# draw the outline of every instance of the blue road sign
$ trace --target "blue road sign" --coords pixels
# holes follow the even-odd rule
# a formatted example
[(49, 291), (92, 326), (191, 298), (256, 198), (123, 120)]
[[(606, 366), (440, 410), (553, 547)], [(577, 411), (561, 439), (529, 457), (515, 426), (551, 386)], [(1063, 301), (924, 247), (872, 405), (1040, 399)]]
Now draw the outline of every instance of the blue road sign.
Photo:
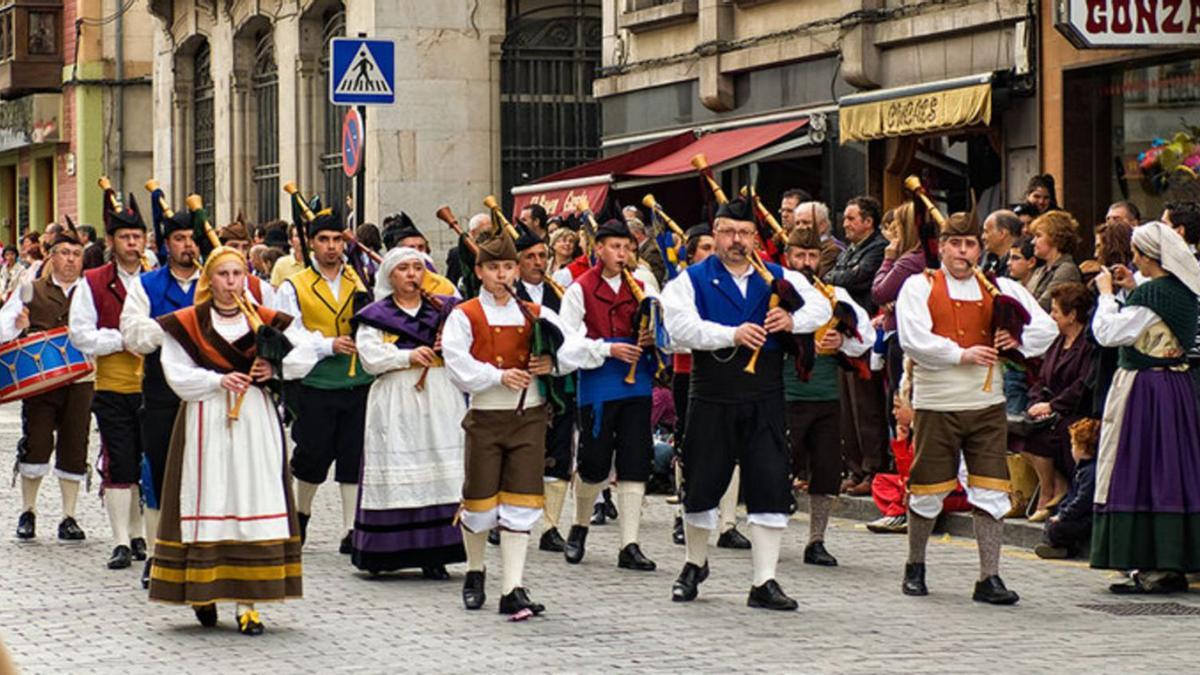
[(391, 40), (356, 38), (334, 38), (330, 43), (330, 58), (331, 70), (329, 100), (336, 105), (390, 105), (395, 103), (395, 43)]

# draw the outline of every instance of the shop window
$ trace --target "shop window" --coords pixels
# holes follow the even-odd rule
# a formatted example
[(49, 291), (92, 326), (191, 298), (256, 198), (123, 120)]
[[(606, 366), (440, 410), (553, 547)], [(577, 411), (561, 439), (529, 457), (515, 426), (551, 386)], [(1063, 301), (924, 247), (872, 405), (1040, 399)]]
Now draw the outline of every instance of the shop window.
[(63, 59), (62, 50), (62, 0), (0, 0), (0, 98), (10, 99), (41, 91), (56, 91), (61, 88)]
[(57, 53), (58, 47), (57, 13), (50, 12), (30, 11), (28, 15), (29, 19), (29, 30), (28, 53), (38, 55), (53, 55)]
[(278, 72), (274, 56), (273, 32), (267, 30), (258, 35), (254, 73), (252, 78), (256, 115), (256, 161), (253, 171), (257, 208), (257, 222), (264, 223), (277, 218), (280, 194), (278, 152)]
[(0, 12), (0, 59), (12, 59), (14, 51), (14, 14), (16, 13), (9, 8)]
[(193, 176), (194, 189), (202, 198), (207, 209), (210, 222), (218, 222), (215, 201), (215, 155), (214, 88), (211, 76), (210, 51), (209, 46), (207, 41), (197, 49), (193, 59)]

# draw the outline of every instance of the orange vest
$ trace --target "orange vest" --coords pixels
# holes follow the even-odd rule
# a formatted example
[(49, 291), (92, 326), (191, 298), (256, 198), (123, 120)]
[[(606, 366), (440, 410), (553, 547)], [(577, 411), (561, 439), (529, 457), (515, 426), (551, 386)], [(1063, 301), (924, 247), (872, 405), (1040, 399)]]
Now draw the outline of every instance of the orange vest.
[(993, 340), (991, 329), (992, 322), (993, 300), (989, 292), (980, 283), (981, 301), (969, 301), (955, 300), (950, 297), (944, 271), (926, 272), (931, 282), (931, 292), (927, 303), (932, 319), (932, 333), (952, 340), (965, 349), (977, 345), (991, 344)]
[[(525, 368), (528, 364), (533, 325), (527, 320), (523, 326), (490, 326), (480, 300), (476, 298), (457, 305), (470, 321), (473, 337), (471, 351), (472, 356), (479, 361), (491, 364), (501, 369), (514, 368)], [(533, 303), (524, 303), (534, 317), (539, 317), (540, 307)]]

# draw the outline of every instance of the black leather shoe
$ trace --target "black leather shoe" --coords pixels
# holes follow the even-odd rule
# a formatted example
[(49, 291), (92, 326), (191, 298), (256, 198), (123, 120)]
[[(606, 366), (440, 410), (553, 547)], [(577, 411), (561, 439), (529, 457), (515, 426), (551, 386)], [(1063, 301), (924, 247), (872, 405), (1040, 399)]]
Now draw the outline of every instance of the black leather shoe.
[(925, 563), (906, 563), (902, 585), (902, 591), (905, 595), (914, 596), (924, 596), (928, 595), (928, 591), (925, 581)]
[(217, 607), (215, 603), (211, 603), (204, 605), (194, 605), (193, 609), (196, 617), (202, 626), (209, 628), (216, 627), (218, 619)]
[(612, 494), (610, 489), (605, 489), (603, 492), (603, 505), (605, 514), (608, 520), (617, 520), (619, 516), (619, 513), (612, 499)]
[(141, 577), (141, 585), (144, 590), (149, 588), (150, 584), (152, 564), (152, 559), (148, 558), (146, 561)]
[(463, 587), (462, 596), (465, 608), (469, 610), (477, 610), (481, 608), (486, 600), (485, 585), (486, 576), (485, 571), (468, 571), (465, 578)]
[(256, 636), (262, 635), (265, 629), (257, 611), (250, 610), (238, 616), (239, 632), (245, 635)]
[(20, 515), (17, 528), (16, 535), (19, 539), (26, 540), (35, 538), (36, 534), (36, 517), (33, 511), (25, 511)]
[(684, 529), (683, 518), (677, 515), (674, 522), (672, 537), (673, 543), (677, 545), (685, 545), (686, 542)]
[(804, 563), (814, 565), (832, 567), (836, 567), (838, 562), (825, 548), (822, 541), (816, 541), (807, 545), (804, 551)]
[(499, 529), (493, 529), (488, 532), (487, 542), (491, 545), (495, 546), (499, 546), (500, 542), (500, 533)]
[(798, 602), (786, 595), (775, 579), (770, 579), (760, 586), (752, 587), (749, 594), (747, 603), (748, 607), (785, 611), (792, 611), (798, 609)]
[(107, 563), (107, 567), (112, 570), (125, 569), (131, 567), (132, 555), (130, 547), (123, 545), (118, 545), (113, 550), (110, 558)]
[(308, 525), (311, 518), (311, 514), (306, 514), (301, 512), (297, 512), (298, 524), (299, 524), (300, 536), (302, 545), (306, 542)]
[(676, 602), (691, 602), (698, 596), (698, 586), (709, 577), (709, 566), (707, 560), (702, 567), (689, 562), (685, 564), (680, 574), (675, 581), (672, 587), (672, 600)]
[(588, 528), (583, 526), (573, 525), (570, 530), (564, 546), (564, 556), (566, 561), (570, 564), (577, 564), (581, 562), (585, 554), (585, 543), (588, 532)]
[(565, 547), (565, 541), (556, 528), (548, 528), (541, 536), (539, 543), (539, 550), (555, 552), (563, 552)]
[(1019, 595), (1015, 592), (1007, 589), (998, 575), (992, 575), (981, 581), (976, 582), (973, 595), (974, 601), (997, 605), (1012, 605), (1018, 603)]
[(509, 593), (502, 596), (499, 602), (499, 613), (508, 615), (512, 615), (524, 610), (528, 610), (534, 615), (538, 615), (545, 611), (544, 605), (534, 602), (529, 598), (528, 591), (521, 587), (516, 587)]
[(86, 536), (73, 517), (66, 517), (60, 522), (58, 530), (58, 537), (60, 540), (73, 541), (81, 541), (86, 539)]
[(590, 520), (590, 525), (605, 525), (607, 521), (606, 511), (603, 503), (594, 504), (593, 514)]
[(642, 553), (638, 544), (635, 542), (627, 545), (619, 552), (618, 559), (618, 568), (642, 571), (654, 571), (656, 568), (656, 564)]
[(720, 534), (717, 541), (717, 548), (736, 549), (751, 549), (752, 543), (734, 527)]
[(339, 554), (350, 555), (353, 551), (353, 531), (351, 530), (344, 536), (339, 545)]
[(147, 559), (147, 541), (143, 538), (140, 537), (131, 539), (131, 551), (133, 559), (139, 561), (143, 561)]
[(433, 565), (433, 566), (422, 567), (422, 574), (425, 579), (436, 580), (441, 581), (448, 580), (450, 576), (444, 565)]

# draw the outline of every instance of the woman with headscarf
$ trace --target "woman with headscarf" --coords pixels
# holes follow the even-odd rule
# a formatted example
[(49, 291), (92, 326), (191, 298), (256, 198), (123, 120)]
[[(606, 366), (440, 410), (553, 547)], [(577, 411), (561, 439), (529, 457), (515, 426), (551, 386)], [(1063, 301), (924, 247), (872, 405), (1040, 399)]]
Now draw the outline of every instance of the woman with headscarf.
[[(250, 636), (263, 633), (263, 624), (254, 604), (302, 597), (299, 529), (292, 495), (286, 445), (277, 407), (263, 385), (274, 376), (272, 364), (258, 354), (260, 341), (238, 302), (250, 303), (245, 289), (246, 259), (232, 248), (218, 247), (210, 255), (198, 281), (194, 305), (160, 318), (165, 333), (161, 359), (166, 381), (183, 402), (171, 440), (162, 495), (161, 512), (149, 592), (151, 600), (192, 605), (201, 624), (209, 628), (217, 624), (217, 601), (236, 601), (239, 631)], [(284, 342), (301, 347), (308, 337), (289, 315), (251, 304), (281, 353), (289, 348)]]
[(356, 314), (358, 355), (364, 369), (376, 377), (368, 396), (362, 472), (352, 545), (352, 562), (357, 568), (373, 573), (419, 567), (427, 579), (449, 579), (445, 565), (466, 560), (461, 533), (454, 523), (464, 479), (464, 433), (460, 424), (466, 412), (464, 398), (450, 381), (438, 352), (441, 325), (456, 303), (455, 297), (430, 295), (421, 291), (429, 256), (411, 247), (396, 247), (384, 256), (375, 282), (375, 302)]
[(1104, 267), (1096, 278), (1099, 301), (1091, 327), (1100, 345), (1120, 347), (1119, 366), (1106, 399), (1098, 450), (1091, 563), (1092, 567), (1131, 571), (1128, 581), (1110, 586), (1113, 593), (1159, 593), (1187, 591), (1187, 573), (1200, 571), (1200, 479), (1200, 415), (1185, 356), (1195, 340), (1200, 290), (1200, 267), (1182, 238), (1166, 224), (1155, 221), (1136, 228), (1133, 234), (1134, 262), (1147, 281), (1133, 290), (1122, 305), (1114, 298), (1112, 274)]

